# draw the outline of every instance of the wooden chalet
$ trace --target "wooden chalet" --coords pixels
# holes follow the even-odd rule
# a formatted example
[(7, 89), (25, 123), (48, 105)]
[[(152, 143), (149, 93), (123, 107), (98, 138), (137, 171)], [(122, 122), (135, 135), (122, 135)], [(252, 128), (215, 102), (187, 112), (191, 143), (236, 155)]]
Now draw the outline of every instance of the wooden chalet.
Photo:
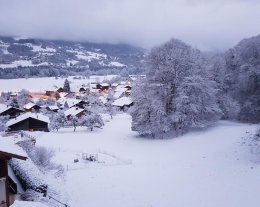
[(9, 120), (6, 124), (6, 127), (9, 129), (6, 131), (17, 131), (21, 130), (28, 131), (49, 131), (48, 129), (49, 119), (48, 117), (41, 114), (28, 112), (26, 113), (21, 115), (13, 119)]
[(23, 113), (24, 113), (24, 111), (18, 108), (2, 104), (0, 104), (0, 116), (9, 116), (10, 118), (14, 118), (18, 116)]
[(30, 103), (32, 102), (29, 103), (24, 105), (23, 107), (26, 112), (33, 112), (31, 111), (40, 112), (38, 111), (42, 108), (40, 106), (34, 103)]
[(15, 145), (5, 141), (3, 139), (1, 140), (0, 141), (0, 207), (8, 207), (14, 202), (15, 198), (15, 194), (17, 194), (17, 184), (9, 175), (10, 168), (8, 171), (8, 161), (13, 158), (22, 160), (26, 160), (27, 159), (26, 154), (21, 151), (20, 153), (19, 150), (14, 147), (16, 147)]
[(79, 118), (83, 116), (85, 113), (86, 112), (85, 109), (84, 109), (77, 107), (73, 107), (71, 108), (70, 108), (64, 112), (65, 115), (67, 119), (71, 119), (70, 118), (75, 116)]
[(102, 83), (101, 86), (100, 90), (101, 89), (103, 91), (104, 91), (108, 90), (110, 85), (107, 83)]
[(49, 111), (54, 112), (58, 112), (59, 108), (60, 107), (53, 105), (55, 106), (48, 106), (45, 108)]
[(130, 108), (133, 104), (133, 101), (128, 97), (124, 97), (120, 98), (116, 100), (112, 103), (113, 106), (117, 108), (117, 110), (123, 111), (127, 111), (129, 107)]

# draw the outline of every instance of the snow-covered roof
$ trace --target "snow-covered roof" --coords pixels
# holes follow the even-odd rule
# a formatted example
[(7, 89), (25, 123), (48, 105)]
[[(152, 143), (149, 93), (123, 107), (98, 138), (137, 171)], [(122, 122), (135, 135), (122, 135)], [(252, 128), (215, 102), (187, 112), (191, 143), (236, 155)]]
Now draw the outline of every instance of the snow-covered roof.
[(75, 116), (80, 113), (84, 111), (85, 110), (77, 107), (73, 107), (69, 109), (64, 112), (64, 113), (66, 117), (72, 115), (70, 116)]
[(47, 107), (51, 110), (59, 110), (59, 107), (54, 105), (53, 106), (49, 106)]
[(120, 84), (117, 83), (114, 83), (110, 86), (115, 87), (116, 87)]
[(110, 85), (107, 83), (101, 83), (101, 86), (104, 87), (108, 87)]
[(13, 108), (4, 104), (0, 104), (0, 114), (11, 108)]
[(23, 107), (23, 108), (28, 110), (35, 106), (37, 104), (33, 103), (30, 102), (30, 103), (25, 104)]
[(47, 207), (47, 206), (39, 202), (24, 201), (20, 201), (16, 200), (15, 201), (11, 206), (12, 207)]
[(68, 105), (70, 107), (71, 107), (81, 102), (81, 100), (79, 99), (66, 99), (64, 103), (64, 105), (66, 101)]
[(132, 104), (134, 102), (128, 97), (124, 97), (120, 98), (114, 101), (112, 104), (114, 106), (122, 107), (123, 106)]
[(123, 91), (116, 91), (113, 96), (114, 100), (115, 99), (121, 98), (120, 97), (124, 92), (125, 91), (121, 92)]
[(125, 85), (123, 86), (122, 85), (118, 86), (115, 90), (116, 91), (124, 92), (128, 89), (126, 87), (125, 89)]
[(66, 92), (60, 92), (59, 94), (61, 98), (63, 98), (67, 96), (69, 94)]
[(17, 145), (16, 145), (9, 139), (4, 138), (0, 137), (0, 152), (4, 152), (10, 154), (17, 155), (23, 157), (27, 157), (27, 154)]
[(9, 120), (6, 124), (7, 128), (8, 127), (12, 125), (20, 122), (29, 118), (31, 118), (42, 121), (47, 123), (51, 122), (49, 121), (49, 117), (46, 116), (39, 113), (34, 113), (28, 112), (26, 113), (25, 113), (13, 119)]

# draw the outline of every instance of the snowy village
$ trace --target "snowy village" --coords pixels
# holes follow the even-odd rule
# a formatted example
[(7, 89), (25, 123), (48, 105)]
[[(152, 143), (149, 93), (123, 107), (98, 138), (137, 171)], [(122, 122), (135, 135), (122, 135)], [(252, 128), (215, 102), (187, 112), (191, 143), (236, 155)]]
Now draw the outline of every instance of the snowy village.
[(260, 207), (260, 201), (260, 32), (260, 2), (239, 0), (213, 1), (175, 0), (118, 0), (100, 1), (78, 0), (74, 1), (30, 0), (0, 1), (0, 207)]

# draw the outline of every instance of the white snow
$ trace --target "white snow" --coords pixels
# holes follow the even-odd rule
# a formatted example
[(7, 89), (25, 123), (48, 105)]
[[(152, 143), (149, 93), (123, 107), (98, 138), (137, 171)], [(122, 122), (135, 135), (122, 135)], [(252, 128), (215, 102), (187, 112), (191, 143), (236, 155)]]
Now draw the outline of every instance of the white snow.
[[(252, 125), (221, 121), (215, 126), (202, 131), (192, 132), (178, 138), (159, 140), (140, 138), (136, 133), (131, 131), (131, 117), (125, 114), (118, 114), (111, 119), (107, 118), (107, 122), (103, 129), (96, 129), (92, 132), (80, 127), (74, 133), (72, 128), (62, 129), (58, 132), (44, 133), (38, 138), (36, 144), (53, 148), (56, 152), (56, 163), (62, 163), (67, 170), (66, 189), (69, 193), (69, 205), (80, 207), (90, 206), (137, 207), (210, 207), (243, 207), (247, 206), (258, 207), (260, 202), (260, 181), (259, 176), (260, 172), (259, 155), (252, 155), (249, 149), (243, 146), (243, 137), (253, 133), (256, 129), (257, 125)], [(96, 152), (100, 158), (101, 163), (84, 162), (81, 158), (82, 152)], [(79, 163), (73, 163), (74, 158), (79, 158)]]
[(75, 53), (77, 55), (75, 55), (78, 59), (85, 60), (89, 62), (93, 60), (95, 60), (106, 59), (107, 57), (107, 55), (106, 54), (93, 52), (88, 51), (84, 52), (75, 50), (67, 50), (67, 52)]
[(28, 118), (31, 118), (35, 119), (48, 123), (50, 122), (49, 119), (50, 118), (44, 115), (39, 113), (34, 113), (28, 112), (26, 113), (25, 113), (13, 119), (9, 120), (6, 124), (7, 128), (8, 127), (12, 125), (22, 121)]
[(17, 155), (25, 157), (27, 157), (27, 155), (19, 146), (15, 145), (11, 139), (9, 138), (11, 137), (5, 138), (7, 137), (1, 137), (0, 135), (0, 151), (3, 152), (4, 152)]
[(11, 107), (4, 104), (0, 104), (0, 114), (11, 108)]
[[(45, 92), (45, 90), (53, 88), (53, 85), (59, 86), (63, 86), (65, 79), (66, 78), (60, 78), (56, 79), (55, 77), (45, 77), (43, 78), (32, 78), (24, 79), (26, 78), (12, 79), (2, 79), (0, 82), (0, 92), (17, 92), (23, 89), (29, 90), (30, 92), (34, 91), (39, 92)], [(90, 76), (89, 79), (74, 79), (74, 76), (70, 76), (67, 78), (70, 82), (71, 89), (72, 88), (79, 88), (83, 85), (81, 84), (86, 84), (91, 83), (96, 81), (101, 82), (105, 80), (110, 80), (115, 77), (117, 77), (117, 75), (108, 75), (106, 76)]]
[(28, 110), (37, 105), (34, 103), (28, 102), (30, 103), (25, 104), (23, 107), (23, 108)]
[(12, 207), (47, 207), (47, 206), (39, 202), (24, 201), (20, 201), (16, 200), (11, 206)]
[(120, 98), (116, 100), (111, 104), (114, 106), (119, 106), (117, 107), (127, 106), (133, 103), (133, 102), (130, 97), (123, 97), (121, 98)]
[(26, 67), (35, 66), (33, 65), (31, 60), (17, 60), (9, 64), (0, 64), (0, 68), (6, 69), (7, 68), (15, 68), (19, 66), (24, 67)]
[(26, 67), (39, 66), (43, 66), (50, 65), (46, 62), (44, 62), (37, 64), (33, 64), (31, 60), (17, 60), (9, 64), (0, 64), (0, 68), (6, 69), (9, 68), (16, 68), (20, 66), (21, 67)]
[(66, 117), (72, 115), (70, 116), (75, 116), (84, 111), (85, 110), (77, 107), (73, 107), (69, 109), (64, 112), (64, 113)]
[(118, 62), (112, 61), (114, 62), (111, 62), (107, 65), (111, 66), (120, 67), (124, 67), (127, 66), (123, 64)]
[(34, 52), (40, 52), (51, 53), (55, 53), (56, 51), (56, 49), (48, 47), (44, 48), (42, 46), (34, 45), (31, 44), (30, 46), (32, 47)]
[(67, 66), (74, 65), (78, 63), (80, 61), (74, 60), (67, 60), (66, 63)]

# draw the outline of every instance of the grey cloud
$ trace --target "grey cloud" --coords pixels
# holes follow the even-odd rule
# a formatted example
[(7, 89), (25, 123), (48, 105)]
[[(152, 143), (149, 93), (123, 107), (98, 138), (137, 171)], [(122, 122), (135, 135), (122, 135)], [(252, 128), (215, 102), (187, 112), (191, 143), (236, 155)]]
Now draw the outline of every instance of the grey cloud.
[(94, 0), (0, 0), (0, 34), (55, 39), (82, 40), (87, 41), (116, 43), (123, 42), (137, 45), (148, 48), (162, 43), (173, 37), (178, 38), (193, 45), (195, 47), (205, 50), (223, 50), (232, 46), (243, 38), (255, 35), (260, 33), (260, 3), (256, 0), (210, 0), (212, 1), (201, 0)]

